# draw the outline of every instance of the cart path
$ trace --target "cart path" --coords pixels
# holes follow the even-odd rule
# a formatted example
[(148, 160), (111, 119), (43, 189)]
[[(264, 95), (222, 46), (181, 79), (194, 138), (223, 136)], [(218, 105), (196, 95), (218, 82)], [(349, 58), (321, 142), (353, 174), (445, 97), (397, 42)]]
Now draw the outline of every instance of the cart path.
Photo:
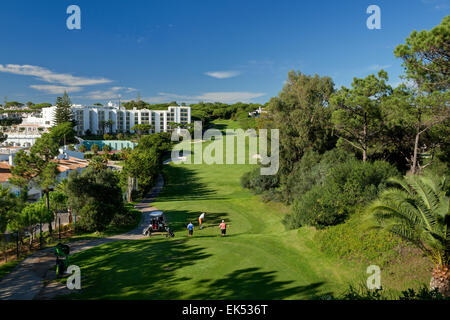
[[(49, 270), (55, 265), (55, 257), (53, 251), (53, 246), (39, 251), (29, 256), (16, 266), (16, 268), (6, 275), (0, 281), (0, 300), (17, 300), (50, 299), (57, 295), (71, 292), (65, 286), (57, 282), (49, 282), (56, 278), (54, 270)], [(156, 185), (153, 189), (135, 208), (142, 212), (143, 215), (138, 227), (126, 233), (95, 240), (83, 240), (70, 243), (70, 254), (75, 253), (95, 247), (109, 242), (125, 240), (136, 240), (144, 238), (142, 234), (144, 228), (149, 225), (151, 212), (158, 209), (150, 205), (163, 188), (164, 182), (162, 175), (160, 175)]]

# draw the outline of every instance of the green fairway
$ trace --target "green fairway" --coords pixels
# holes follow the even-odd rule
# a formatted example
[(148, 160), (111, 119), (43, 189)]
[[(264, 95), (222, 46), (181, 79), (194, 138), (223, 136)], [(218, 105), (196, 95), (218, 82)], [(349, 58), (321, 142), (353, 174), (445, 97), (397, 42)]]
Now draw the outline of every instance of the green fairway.
[[(329, 292), (338, 292), (350, 282), (365, 275), (365, 270), (328, 256), (318, 250), (312, 239), (315, 231), (309, 227), (287, 232), (280, 221), (289, 209), (278, 203), (262, 203), (258, 197), (240, 187), (240, 178), (243, 173), (252, 169), (253, 165), (187, 165), (171, 164), (165, 166), (165, 188), (153, 205), (166, 212), (171, 227), (175, 233), (175, 239), (155, 236), (150, 239), (109, 243), (74, 255), (70, 262), (81, 267), (82, 291), (65, 298), (98, 299), (312, 299)], [(223, 219), (228, 223), (227, 236), (222, 239), (218, 224)], [(195, 224), (194, 237), (188, 239), (186, 227), (190, 220)], [(197, 218), (203, 211), (207, 213), (203, 230), (199, 230)], [(222, 129), (234, 123), (221, 120), (215, 124)]]

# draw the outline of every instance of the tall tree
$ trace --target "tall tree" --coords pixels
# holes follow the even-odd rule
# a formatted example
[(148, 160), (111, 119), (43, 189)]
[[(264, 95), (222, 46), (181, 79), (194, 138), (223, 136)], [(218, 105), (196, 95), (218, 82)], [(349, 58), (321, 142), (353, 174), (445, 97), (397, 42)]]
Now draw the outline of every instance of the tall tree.
[[(444, 140), (449, 138), (444, 133), (448, 128), (450, 116), (450, 92), (435, 91), (424, 95), (417, 87), (402, 85), (395, 89), (393, 94), (388, 100), (388, 105), (390, 109), (387, 119), (387, 128), (391, 128), (396, 127), (401, 129), (399, 136), (404, 140), (398, 142), (407, 148), (404, 152), (402, 147), (398, 147), (397, 150), (403, 152), (409, 167), (411, 173), (420, 173), (426, 166), (431, 164), (433, 159), (425, 164), (421, 163), (421, 153), (427, 153), (443, 145)], [(429, 134), (436, 130), (442, 131), (440, 134)]]
[[(59, 146), (51, 134), (44, 133), (36, 142), (31, 149), (30, 152), (36, 155), (40, 161), (37, 162), (38, 171), (35, 180), (38, 185), (44, 193), (46, 200), (46, 204), (47, 212), (50, 213), (50, 189), (55, 183), (58, 172), (56, 163), (50, 161), (58, 155), (59, 151)], [(52, 231), (51, 224), (50, 222), (49, 228), (50, 234)]]
[[(59, 145), (49, 133), (44, 133), (35, 143), (31, 148), (29, 153), (24, 152), (22, 151), (18, 152), (15, 158), (15, 165), (11, 169), (12, 177), (11, 182), (21, 188), (24, 201), (26, 200), (28, 189), (32, 181), (40, 186), (46, 198), (47, 210), (50, 211), (49, 198), (50, 187), (56, 182), (57, 170), (57, 164), (50, 161), (57, 156), (59, 152)], [(51, 233), (51, 224), (49, 230)]]
[(414, 135), (413, 151), (410, 162), (410, 172), (415, 173), (420, 172), (419, 148), (422, 144), (423, 136), (436, 126), (448, 121), (450, 117), (450, 95), (448, 91), (450, 84), (450, 16), (446, 16), (441, 23), (430, 31), (424, 30), (419, 32), (413, 31), (407, 39), (405, 44), (401, 44), (395, 49), (394, 54), (403, 60), (403, 65), (406, 72), (406, 77), (412, 84), (407, 89), (403, 88), (407, 93), (402, 94), (404, 98), (400, 105), (404, 106), (406, 110), (405, 114), (413, 115)]
[(450, 85), (450, 16), (446, 16), (439, 25), (429, 31), (425, 30), (419, 32), (414, 30), (406, 40), (406, 43), (397, 46), (394, 52), (395, 56), (401, 58), (405, 69), (407, 78), (414, 80), (419, 85), (421, 90), (427, 91), (440, 90), (447, 90)]
[(23, 228), (28, 229), (30, 235), (29, 244), (29, 249), (32, 250), (32, 241), (33, 237), (32, 237), (34, 225), (38, 223), (43, 215), (42, 211), (46, 210), (45, 209), (45, 205), (41, 203), (37, 202), (38, 203), (29, 204), (25, 206), (22, 210), (20, 214), (17, 218), (20, 222), (19, 223)]
[(376, 143), (383, 128), (381, 106), (384, 98), (391, 94), (392, 88), (387, 84), (388, 76), (386, 72), (382, 70), (376, 76), (372, 74), (363, 79), (354, 78), (351, 89), (344, 87), (331, 97), (330, 102), (334, 109), (332, 116), (332, 121), (335, 126), (336, 134), (339, 138), (341, 142), (346, 142), (356, 149), (362, 152), (363, 162), (367, 161), (369, 153), (373, 150), (368, 150), (374, 148)]
[(16, 155), (14, 159), (14, 166), (12, 166), (11, 171), (12, 176), (9, 180), (12, 184), (20, 188), (20, 196), (23, 202), (26, 202), (28, 199), (28, 193), (32, 180), (35, 176), (39, 174), (41, 161), (35, 153), (28, 153), (22, 150), (20, 150)]
[(106, 133), (105, 132), (105, 129), (107, 125), (107, 121), (103, 120), (100, 120), (98, 126), (101, 133), (102, 134)]
[(332, 135), (332, 127), (330, 121), (330, 111), (327, 107), (329, 98), (334, 91), (334, 85), (332, 79), (328, 77), (313, 76), (305, 75), (300, 72), (290, 71), (286, 83), (278, 96), (271, 99), (268, 105), (269, 112), (272, 112), (273, 128), (279, 129), (280, 133), (280, 167), (282, 172), (289, 173), (292, 169), (294, 163), (301, 159), (304, 153), (310, 149), (322, 152), (334, 145), (334, 141)]
[[(15, 212), (19, 211), (19, 205), (18, 200), (15, 196), (11, 194), (10, 190), (0, 185), (0, 233), (5, 233), (5, 232), (10, 221)], [(5, 259), (7, 262), (6, 245), (6, 241), (3, 237), (1, 238), (2, 244), (2, 248)]]
[(56, 104), (56, 108), (54, 116), (55, 124), (58, 125), (67, 122), (73, 122), (73, 114), (71, 108), (72, 103), (66, 91), (64, 93), (63, 97), (57, 97)]
[(76, 133), (75, 132), (74, 127), (72, 122), (65, 122), (53, 127), (50, 129), (50, 133), (54, 140), (61, 146), (62, 146), (69, 143), (76, 143), (77, 141), (75, 138)]
[(5, 188), (1, 185), (0, 186), (0, 233), (4, 233), (8, 224), (10, 217), (11, 212), (16, 208), (17, 208), (17, 200), (14, 196), (10, 191), (9, 189)]
[(112, 134), (114, 123), (114, 121), (112, 119), (108, 119), (106, 123), (106, 124), (109, 128), (109, 133)]
[(144, 134), (149, 133), (152, 129), (153, 131), (154, 126), (150, 124), (136, 124), (130, 129), (136, 132), (139, 138)]

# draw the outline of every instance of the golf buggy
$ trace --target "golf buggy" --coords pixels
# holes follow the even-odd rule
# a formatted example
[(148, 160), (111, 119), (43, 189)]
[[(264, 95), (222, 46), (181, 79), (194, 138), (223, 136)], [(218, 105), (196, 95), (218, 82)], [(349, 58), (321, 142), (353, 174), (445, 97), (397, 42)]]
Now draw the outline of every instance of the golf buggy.
[(143, 231), (143, 235), (147, 235), (151, 237), (152, 235), (161, 234), (166, 234), (166, 237), (174, 237), (174, 234), (170, 229), (167, 224), (167, 221), (165, 216), (163, 212), (161, 211), (153, 211), (150, 215), (150, 224)]

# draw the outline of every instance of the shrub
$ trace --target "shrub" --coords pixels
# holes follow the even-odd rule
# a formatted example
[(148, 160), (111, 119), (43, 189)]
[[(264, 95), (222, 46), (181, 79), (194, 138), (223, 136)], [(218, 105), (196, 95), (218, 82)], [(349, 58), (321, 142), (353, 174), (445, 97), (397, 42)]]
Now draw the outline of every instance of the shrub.
[(279, 179), (278, 175), (261, 175), (259, 166), (251, 171), (244, 174), (241, 178), (241, 187), (249, 189), (256, 194), (260, 194), (266, 191), (277, 187), (279, 183)]
[(443, 296), (436, 290), (430, 290), (424, 285), (419, 289), (414, 289), (410, 288), (403, 291), (399, 294), (383, 288), (371, 290), (369, 290), (365, 284), (361, 284), (357, 286), (351, 285), (341, 294), (337, 296), (332, 295), (328, 295), (321, 298), (328, 300), (450, 300)]
[(91, 150), (92, 152), (97, 153), (99, 150), (100, 149), (99, 145), (94, 143), (93, 145), (92, 143)]
[(134, 209), (132, 205), (128, 204), (126, 207), (126, 210), (124, 210), (114, 216), (111, 222), (111, 225), (116, 227), (125, 226), (136, 224), (140, 222), (142, 216), (141, 212), (135, 209)]
[(300, 161), (295, 164), (293, 170), (287, 177), (282, 191), (284, 202), (291, 203), (297, 198), (298, 198), (307, 192), (314, 186), (318, 184), (322, 184), (330, 169), (339, 164), (355, 158), (354, 155), (343, 150), (339, 149), (334, 149), (324, 153), (323, 155), (313, 151), (306, 152)]
[(122, 196), (122, 192), (118, 184), (119, 180), (117, 174), (109, 169), (103, 170), (95, 170), (97, 168), (89, 167), (80, 174), (76, 171), (70, 173), (67, 186), (67, 192), (69, 205), (80, 214), (80, 226), (87, 231), (103, 231), (110, 223), (115, 215), (123, 213), (124, 207)]
[(294, 201), (290, 215), (286, 216), (284, 221), (287, 228), (297, 228), (304, 225), (314, 226), (320, 228), (341, 223), (360, 206), (365, 204), (374, 199), (380, 190), (384, 189), (386, 185), (386, 181), (389, 177), (398, 175), (398, 171), (391, 165), (383, 161), (367, 162), (366, 163), (353, 159), (332, 168), (326, 176), (322, 185), (317, 185)]
[(95, 154), (91, 153), (86, 153), (85, 152), (84, 157), (86, 160), (92, 159), (95, 155), (96, 156)]
[(314, 240), (317, 241), (320, 250), (330, 255), (365, 264), (376, 264), (383, 267), (399, 254), (395, 249), (404, 244), (401, 239), (386, 231), (373, 229), (368, 227), (369, 225), (365, 223), (365, 216), (358, 212), (351, 216), (345, 223), (335, 226), (331, 226), (318, 231), (314, 236)]
[(79, 152), (83, 152), (83, 153), (87, 151), (87, 150), (86, 146), (82, 144), (82, 145), (79, 146), (78, 149)]
[(277, 202), (281, 201), (281, 194), (278, 190), (274, 189), (271, 189), (264, 192), (263, 193), (261, 197), (261, 200), (264, 202), (276, 201)]
[(93, 203), (89, 203), (82, 207), (80, 211), (80, 218), (79, 227), (87, 231), (101, 231), (105, 230), (107, 226), (111, 221), (114, 215), (114, 210), (102, 210), (101, 204)]

